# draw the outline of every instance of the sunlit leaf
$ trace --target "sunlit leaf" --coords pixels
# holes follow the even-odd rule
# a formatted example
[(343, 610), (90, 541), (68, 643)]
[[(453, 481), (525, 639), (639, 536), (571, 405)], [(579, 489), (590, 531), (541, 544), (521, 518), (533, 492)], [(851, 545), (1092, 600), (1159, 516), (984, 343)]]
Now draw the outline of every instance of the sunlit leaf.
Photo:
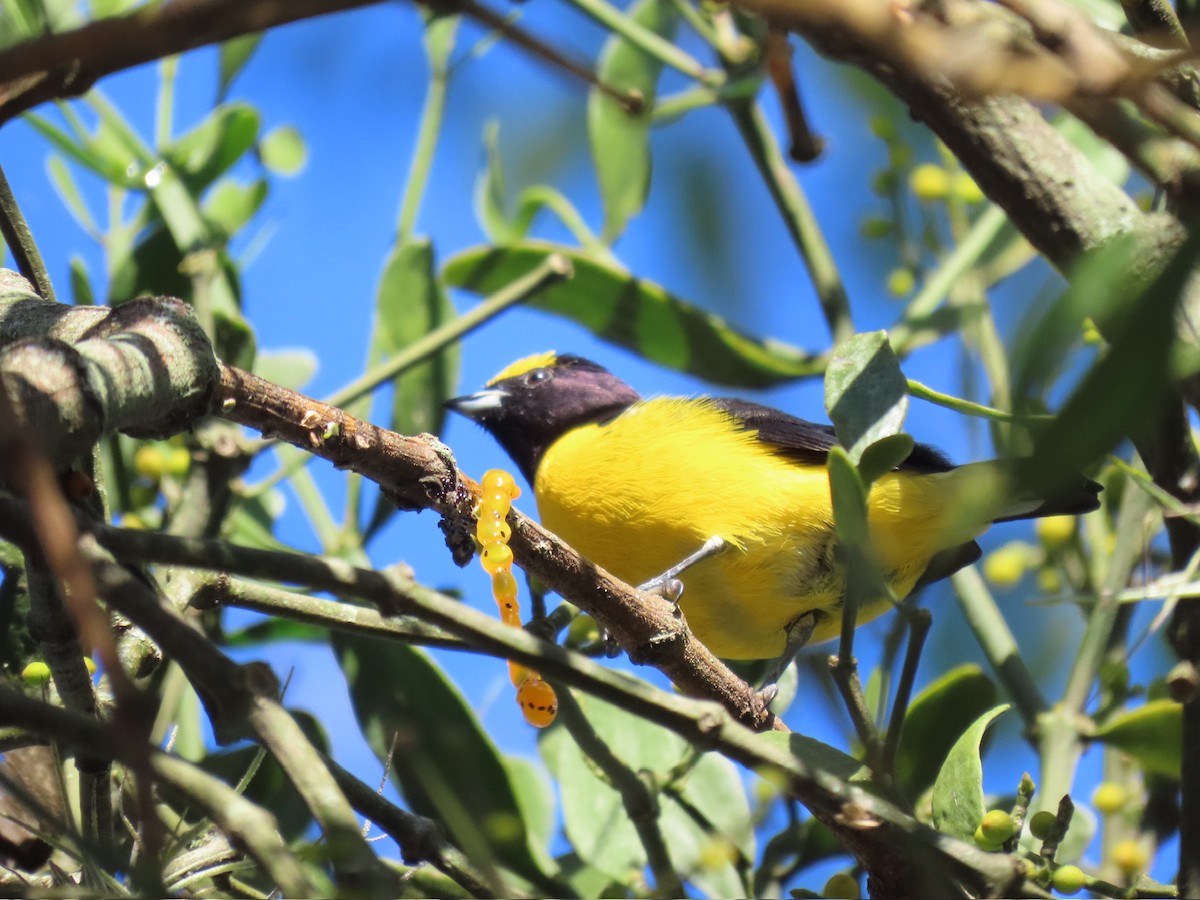
[(854, 335), (838, 345), (829, 364), (825, 379), (825, 404), (839, 440), (856, 464), (867, 447), (879, 440), (896, 434), (902, 426), (908, 408), (908, 389), (906, 380), (884, 330)]
[[(615, 33), (607, 41), (601, 55), (597, 74), (600, 82), (610, 88), (644, 98), (643, 109), (632, 114), (612, 97), (593, 87), (588, 104), (588, 127), (592, 153), (605, 209), (604, 237), (609, 243), (622, 233), (628, 220), (642, 210), (649, 189), (651, 169), (649, 138), (650, 117), (657, 83), (662, 67), (662, 60)], [(650, 31), (663, 36), (673, 34), (676, 18), (674, 6), (665, 0), (637, 0), (625, 14)]]
[(1148, 702), (1137, 708), (1115, 715), (1095, 731), (1091, 738), (1131, 755), (1146, 772), (1176, 779), (1180, 778), (1182, 743), (1182, 705), (1167, 698)]
[(957, 736), (963, 734), (969, 726), (995, 704), (996, 688), (993, 682), (976, 664), (958, 666), (939, 677), (914, 697), (908, 708), (895, 765), (896, 782), (908, 798), (914, 801), (933, 783)]
[(413, 811), (443, 822), (452, 840), (479, 864), (490, 857), (554, 894), (555, 886), (541, 866), (542, 860), (531, 851), (529, 834), (504, 760), (460, 692), (424, 651), (396, 642), (334, 632), (330, 639), (349, 685), (354, 711), (368, 743), (381, 761), (391, 756), (391, 775)]
[(983, 776), (980, 749), (985, 732), (994, 719), (1009, 708), (1009, 704), (1002, 704), (978, 717), (952, 746), (935, 780), (932, 797), (934, 825), (938, 830), (964, 840), (971, 840), (984, 814)]
[(217, 95), (218, 101), (224, 101), (233, 82), (248, 63), (264, 37), (261, 33), (243, 35), (224, 42), (220, 45), (219, 58), (218, 90)]
[(775, 340), (758, 341), (735, 330), (723, 318), (703, 311), (649, 281), (637, 278), (613, 264), (566, 247), (531, 241), (505, 248), (481, 247), (468, 250), (448, 260), (442, 272), (447, 283), (482, 294), (492, 293), (533, 270), (552, 253), (564, 254), (572, 262), (576, 275), (569, 281), (542, 291), (530, 305), (572, 319), (608, 341), (630, 349), (666, 367), (684, 371), (717, 384), (746, 387), (763, 387), (818, 373), (822, 368), (821, 359)]
[(202, 122), (163, 150), (164, 155), (175, 167), (192, 190), (197, 192), (210, 184), (239, 160), (256, 144), (260, 126), (260, 114), (253, 106), (243, 103), (230, 103), (218, 107), (208, 114)]

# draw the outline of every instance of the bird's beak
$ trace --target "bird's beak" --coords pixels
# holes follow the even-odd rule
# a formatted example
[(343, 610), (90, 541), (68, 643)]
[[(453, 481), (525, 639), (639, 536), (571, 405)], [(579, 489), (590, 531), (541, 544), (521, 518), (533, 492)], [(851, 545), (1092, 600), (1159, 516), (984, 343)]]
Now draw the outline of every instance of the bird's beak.
[(488, 389), (471, 394), (450, 399), (444, 402), (445, 407), (470, 419), (477, 420), (488, 413), (499, 410), (508, 395), (505, 391), (496, 389)]

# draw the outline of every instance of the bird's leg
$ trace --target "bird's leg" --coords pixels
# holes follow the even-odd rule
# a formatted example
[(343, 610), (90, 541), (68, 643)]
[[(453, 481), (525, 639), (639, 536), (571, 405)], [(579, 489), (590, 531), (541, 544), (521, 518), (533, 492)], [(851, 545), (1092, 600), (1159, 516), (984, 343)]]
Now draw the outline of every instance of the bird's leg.
[[(684, 587), (678, 576), (690, 567), (703, 560), (724, 551), (728, 545), (724, 539), (715, 535), (706, 539), (699, 549), (661, 574), (638, 586), (639, 591), (656, 593), (668, 600), (677, 607)], [(611, 659), (619, 654), (620, 649), (609, 632), (605, 629), (603, 636), (606, 655)]]
[(715, 535), (708, 538), (698, 550), (656, 577), (638, 586), (638, 590), (646, 592), (657, 593), (674, 603), (677, 604), (684, 587), (677, 577), (692, 566), (725, 550), (728, 545), (724, 539)]
[(818, 620), (814, 611), (808, 611), (787, 625), (785, 629), (786, 638), (784, 648), (765, 680), (766, 684), (758, 693), (764, 704), (769, 704), (778, 692), (777, 682), (800, 650), (807, 644), (813, 633)]

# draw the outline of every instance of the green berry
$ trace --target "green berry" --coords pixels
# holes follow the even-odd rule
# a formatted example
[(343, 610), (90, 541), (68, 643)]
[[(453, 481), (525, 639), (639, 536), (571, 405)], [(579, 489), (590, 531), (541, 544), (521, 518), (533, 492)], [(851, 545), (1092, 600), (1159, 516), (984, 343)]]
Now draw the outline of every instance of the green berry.
[(1045, 840), (1053, 831), (1057, 825), (1057, 818), (1054, 812), (1044, 810), (1036, 813), (1030, 818), (1028, 824), (1031, 835), (1038, 840)]
[(982, 824), (976, 828), (973, 838), (977, 846), (981, 849), (988, 852), (999, 850), (1003, 845), (1003, 840), (996, 841), (989, 838), (984, 831)]
[(21, 676), (22, 680), (31, 685), (40, 685), (49, 681), (51, 676), (50, 670), (48, 666), (45, 662), (38, 661), (29, 663), (22, 671)]
[(979, 830), (990, 843), (1001, 844), (1008, 840), (1016, 831), (1016, 823), (1008, 812), (1001, 810), (991, 810), (985, 814), (979, 826)]
[(870, 123), (870, 128), (873, 134), (880, 139), (889, 142), (893, 141), (897, 137), (897, 133), (894, 122), (889, 118), (881, 115), (871, 116)]
[(885, 218), (879, 217), (871, 217), (862, 221), (860, 228), (860, 234), (864, 239), (871, 240), (877, 240), (885, 238), (891, 235), (893, 231), (893, 225), (891, 221)]
[(859, 883), (856, 879), (847, 873), (837, 873), (829, 878), (821, 892), (821, 896), (825, 898), (838, 898), (838, 900), (857, 900), (861, 896)]
[(1063, 894), (1074, 894), (1082, 890), (1087, 881), (1087, 876), (1079, 867), (1072, 865), (1065, 865), (1057, 868), (1052, 875), (1051, 883), (1055, 890)]
[(874, 173), (871, 180), (871, 190), (878, 196), (885, 197), (890, 196), (892, 192), (896, 189), (899, 180), (896, 171), (892, 169), (881, 169)]
[(887, 279), (887, 291), (892, 297), (901, 298), (911, 293), (915, 287), (915, 277), (911, 269), (903, 267), (892, 270)]
[(1129, 799), (1128, 792), (1122, 785), (1110, 782), (1106, 782), (1099, 785), (1092, 794), (1092, 804), (1101, 813), (1110, 815), (1120, 811), (1127, 803)]

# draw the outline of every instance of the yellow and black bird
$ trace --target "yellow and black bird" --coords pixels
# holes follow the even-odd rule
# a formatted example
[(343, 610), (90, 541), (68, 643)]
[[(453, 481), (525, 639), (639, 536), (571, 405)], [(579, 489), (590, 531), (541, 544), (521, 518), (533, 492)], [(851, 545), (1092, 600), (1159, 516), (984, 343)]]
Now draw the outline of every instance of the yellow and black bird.
[[(712, 537), (722, 538), (727, 549), (691, 565), (683, 576), (681, 606), (695, 635), (721, 658), (768, 659), (789, 656), (804, 640), (821, 641), (837, 635), (847, 574), (838, 549), (826, 464), (827, 453), (836, 443), (835, 430), (744, 400), (706, 397), (643, 397), (598, 364), (573, 356), (547, 353), (524, 358), (501, 371), (481, 392), (448, 401), (447, 406), (480, 424), (501, 444), (533, 487), (542, 523), (593, 562), (632, 585), (651, 579), (693, 554)], [(897, 599), (978, 559), (977, 537), (994, 521), (1088, 511), (1097, 508), (1099, 486), (1084, 479), (1051, 501), (1027, 497), (1001, 497), (1002, 468), (992, 461), (956, 467), (932, 447), (917, 443), (905, 462), (873, 483), (867, 504), (875, 560)], [(885, 597), (859, 611), (860, 623), (878, 615), (891, 606)], [(972, 504), (967, 494), (980, 491), (998, 498)]]

